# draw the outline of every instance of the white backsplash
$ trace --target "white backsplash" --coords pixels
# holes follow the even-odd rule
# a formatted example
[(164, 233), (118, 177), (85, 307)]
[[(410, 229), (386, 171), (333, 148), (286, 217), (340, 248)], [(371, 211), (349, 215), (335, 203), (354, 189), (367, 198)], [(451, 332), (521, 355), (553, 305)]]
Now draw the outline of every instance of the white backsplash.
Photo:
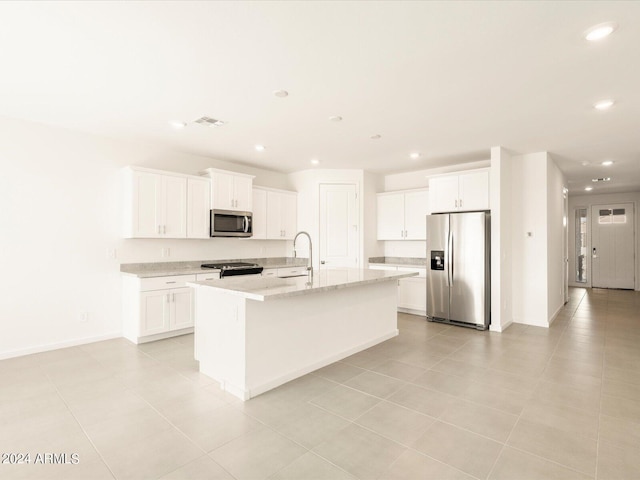
[(426, 258), (426, 241), (385, 241), (384, 250), (384, 255), (388, 257), (415, 257)]

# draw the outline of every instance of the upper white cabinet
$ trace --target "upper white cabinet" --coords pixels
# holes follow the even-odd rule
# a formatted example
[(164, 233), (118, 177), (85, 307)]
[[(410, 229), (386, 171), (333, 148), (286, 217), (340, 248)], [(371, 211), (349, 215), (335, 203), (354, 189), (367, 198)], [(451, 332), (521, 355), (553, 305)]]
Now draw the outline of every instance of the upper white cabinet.
[(429, 195), (426, 189), (381, 193), (377, 195), (377, 240), (426, 240), (426, 216), (429, 212)]
[(124, 236), (131, 238), (187, 238), (187, 178), (183, 176), (176, 176), (143, 169), (126, 168), (125, 173), (127, 195)]
[(271, 190), (267, 190), (266, 215), (266, 239), (273, 239), (292, 240), (296, 234), (297, 222), (297, 194), (293, 192)]
[(446, 212), (490, 210), (489, 189), (489, 171), (485, 170), (480, 171), (473, 171), (452, 175), (440, 176), (431, 178), (429, 182), (429, 193), (431, 209), (432, 213)]
[(124, 237), (129, 238), (209, 238), (210, 180), (206, 178), (137, 167), (125, 167), (125, 214)]
[(203, 178), (187, 178), (187, 238), (210, 238), (210, 183), (209, 179)]
[(205, 170), (211, 181), (211, 209), (243, 211), (252, 211), (252, 185), (254, 176), (211, 168)]

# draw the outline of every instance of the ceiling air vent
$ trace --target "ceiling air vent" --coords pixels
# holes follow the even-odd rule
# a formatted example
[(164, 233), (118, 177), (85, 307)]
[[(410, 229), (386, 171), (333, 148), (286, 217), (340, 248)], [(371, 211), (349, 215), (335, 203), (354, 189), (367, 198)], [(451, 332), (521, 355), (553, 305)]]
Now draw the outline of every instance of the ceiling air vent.
[(227, 123), (224, 121), (215, 119), (210, 117), (204, 116), (194, 121), (196, 122), (193, 123), (197, 123), (205, 126), (214, 127), (219, 127), (224, 125)]
[(599, 182), (607, 182), (611, 180), (611, 178), (609, 177), (603, 177), (599, 178), (596, 178), (592, 179), (592, 182), (596, 183)]

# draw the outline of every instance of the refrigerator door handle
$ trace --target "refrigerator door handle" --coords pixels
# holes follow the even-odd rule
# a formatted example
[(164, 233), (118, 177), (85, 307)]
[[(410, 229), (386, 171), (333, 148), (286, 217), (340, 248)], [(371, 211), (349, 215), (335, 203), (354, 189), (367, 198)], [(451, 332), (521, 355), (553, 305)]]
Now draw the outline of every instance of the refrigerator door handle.
[(444, 254), (444, 261), (447, 267), (447, 274), (445, 286), (450, 287), (451, 285), (451, 261), (450, 263), (451, 255), (451, 231), (447, 231), (447, 243), (446, 248)]
[(453, 235), (450, 231), (449, 238), (449, 270), (450, 280), (449, 280), (451, 287), (454, 283), (454, 269), (453, 260), (454, 260), (453, 256), (454, 240)]

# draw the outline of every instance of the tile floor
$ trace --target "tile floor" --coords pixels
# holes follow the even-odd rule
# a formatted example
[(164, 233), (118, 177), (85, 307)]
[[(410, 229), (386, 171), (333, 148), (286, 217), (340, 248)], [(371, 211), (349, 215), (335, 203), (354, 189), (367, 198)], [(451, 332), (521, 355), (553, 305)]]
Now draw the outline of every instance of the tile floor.
[(224, 394), (213, 381), (199, 374), (192, 356), (192, 335), (138, 346), (119, 339), (2, 361), (0, 367), (0, 453), (78, 453), (79, 465), (0, 465), (0, 478), (85, 479), (409, 479), (640, 479), (640, 292), (572, 289), (570, 300), (550, 329), (513, 325), (501, 335), (426, 322), (422, 317), (399, 314), (399, 336), (244, 403)]

